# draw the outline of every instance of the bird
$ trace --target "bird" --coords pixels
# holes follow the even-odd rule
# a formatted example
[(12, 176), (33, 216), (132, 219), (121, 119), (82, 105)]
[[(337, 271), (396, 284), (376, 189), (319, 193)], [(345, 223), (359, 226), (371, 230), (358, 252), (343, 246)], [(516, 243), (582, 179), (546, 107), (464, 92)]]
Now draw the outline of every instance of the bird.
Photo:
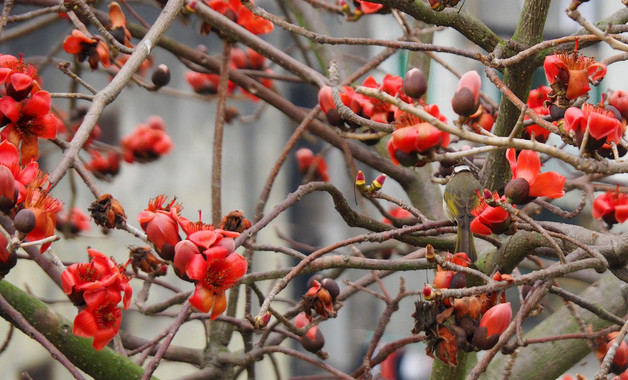
[(480, 203), (478, 192), (481, 186), (468, 166), (464, 165), (455, 166), (453, 175), (446, 185), (444, 191), (444, 197), (443, 205), (445, 213), (451, 220), (456, 222), (457, 226), (457, 239), (454, 253), (465, 252), (472, 262), (477, 261), (477, 255), (474, 244), (473, 237), (470, 227), (471, 222), (474, 217), (472, 212)]

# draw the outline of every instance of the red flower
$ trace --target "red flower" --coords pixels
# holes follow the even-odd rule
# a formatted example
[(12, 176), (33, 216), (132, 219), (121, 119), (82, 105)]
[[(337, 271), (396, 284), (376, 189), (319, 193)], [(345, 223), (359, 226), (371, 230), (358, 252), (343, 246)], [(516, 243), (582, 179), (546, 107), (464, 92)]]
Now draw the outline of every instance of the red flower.
[[(509, 213), (501, 207), (493, 207), (488, 205), (484, 199), (484, 198), (477, 194), (481, 201), (479, 207), (472, 211), (472, 212), (475, 217), (470, 224), (471, 232), (484, 235), (496, 234), (504, 232), (508, 228), (511, 219)], [(500, 200), (499, 196), (496, 191), (493, 195), (495, 200)], [(502, 195), (501, 200), (505, 201), (506, 197)]]
[(154, 245), (159, 255), (164, 259), (171, 260), (174, 256), (174, 247), (181, 239), (178, 232), (178, 222), (179, 214), (182, 208), (181, 204), (175, 204), (176, 198), (164, 207), (164, 203), (168, 200), (163, 194), (157, 197), (150, 200), (147, 209), (139, 213), (137, 218), (142, 228), (146, 233), (148, 238)]
[(545, 85), (541, 85), (536, 89), (534, 89), (529, 92), (529, 96), (527, 102), (528, 107), (534, 109), (538, 107), (544, 107), (546, 101), (549, 101), (549, 96), (548, 96), (551, 92), (551, 88)]
[(236, 253), (214, 252), (205, 255), (206, 259), (200, 255), (195, 255), (187, 267), (186, 272), (189, 278), (198, 281), (194, 294), (189, 299), (191, 305), (200, 311), (206, 313), (211, 310), (211, 319), (215, 319), (219, 315), (226, 309), (227, 303), (225, 291), (236, 284), (237, 281), (246, 273), (248, 264), (243, 257)]
[[(35, 218), (35, 228), (27, 234), (26, 238), (30, 241), (40, 240), (53, 235), (56, 222), (56, 214), (63, 208), (63, 203), (55, 198), (49, 196), (48, 186), (44, 187), (45, 182), (47, 182), (47, 175), (40, 172), (38, 176), (32, 181), (26, 189), (24, 204), (24, 208), (32, 212)], [(51, 243), (46, 243), (41, 246), (40, 251), (42, 253), (47, 250)]]
[(628, 219), (628, 195), (621, 193), (617, 191), (609, 191), (599, 196), (594, 200), (592, 208), (592, 216), (596, 219), (602, 218), (611, 226), (616, 223), (622, 223)]
[[(450, 135), (440, 130), (432, 125), (413, 115), (399, 111), (398, 110), (395, 114), (395, 125), (396, 129), (389, 140), (387, 147), (392, 160), (395, 164), (399, 164), (397, 150), (407, 154), (412, 154), (416, 153), (423, 154), (427, 154), (432, 150), (441, 147), (448, 147), (450, 140)], [(424, 110), (440, 120), (446, 122), (446, 119), (440, 112), (437, 105), (425, 105)]]
[(514, 148), (509, 148), (505, 154), (510, 164), (512, 172), (512, 179), (524, 178), (528, 183), (529, 187), (528, 197), (534, 197), (545, 196), (551, 198), (561, 198), (564, 194), (563, 188), (565, 181), (565, 177), (556, 172), (552, 171), (543, 173), (539, 173), (541, 166), (540, 160), (536, 152), (529, 150), (522, 150), (517, 158)]
[[(246, 29), (250, 32), (257, 35), (270, 33), (274, 27), (273, 23), (261, 17), (255, 15), (238, 0), (211, 0), (206, 2), (207, 5), (216, 11), (222, 14)], [(201, 25), (201, 33), (208, 34), (212, 26), (204, 23)]]
[(5, 140), (0, 143), (0, 165), (9, 168), (15, 180), (15, 186), (18, 190), (18, 197), (16, 201), (18, 203), (22, 202), (26, 193), (26, 186), (36, 177), (39, 172), (38, 163), (34, 161), (23, 167), (20, 165), (19, 154), (17, 148), (7, 140)]
[(607, 69), (603, 63), (596, 62), (593, 58), (579, 55), (577, 51), (569, 53), (559, 53), (545, 57), (544, 68), (547, 80), (556, 94), (564, 93), (567, 99), (575, 99), (585, 94), (590, 90), (589, 81), (599, 81), (605, 76)]
[(115, 1), (109, 4), (109, 15), (111, 22), (109, 29), (110, 33), (115, 37), (117, 41), (129, 47), (133, 47), (130, 43), (131, 35), (129, 31), (126, 27), (126, 18), (120, 7), (118, 3)]
[(12, 97), (17, 101), (20, 101), (27, 97), (29, 93), (41, 90), (39, 82), (41, 80), (38, 75), (38, 71), (36, 67), (32, 65), (24, 63), (21, 56), (19, 59), (11, 55), (0, 55), (0, 84), (5, 84), (6, 94)]
[(139, 124), (133, 132), (122, 139), (121, 144), (125, 161), (131, 163), (135, 161), (142, 163), (150, 162), (169, 152), (173, 146), (173, 143), (165, 128), (165, 125), (162, 118), (158, 116), (153, 116), (148, 119), (147, 124)]
[(64, 40), (63, 47), (66, 52), (77, 56), (81, 63), (87, 59), (92, 70), (96, 70), (100, 61), (105, 67), (110, 67), (109, 50), (108, 45), (99, 37), (89, 38), (84, 33), (77, 29), (74, 29), (71, 35)]
[(128, 283), (129, 279), (120, 267), (113, 260), (97, 250), (92, 249), (88, 249), (88, 254), (93, 259), (88, 263), (76, 263), (68, 266), (61, 276), (63, 289), (66, 294), (75, 298), (81, 298), (90, 306), (96, 305), (106, 300), (117, 303), (121, 300), (121, 292), (124, 292), (123, 304), (125, 309), (129, 307), (132, 294), (132, 289)]
[(38, 138), (54, 139), (56, 136), (57, 129), (62, 123), (54, 114), (50, 113), (51, 105), (51, 98), (49, 93), (45, 91), (38, 91), (31, 96), (24, 104), (16, 101), (11, 96), (6, 96), (0, 99), (0, 116), (1, 114), (4, 122), (9, 122), (0, 134), (3, 140), (7, 140), (17, 147), (20, 147), (21, 156), (21, 161), (24, 166), (39, 157)]
[(299, 169), (299, 170), (303, 175), (307, 175), (312, 165), (316, 165), (316, 168), (314, 172), (314, 180), (319, 180), (329, 182), (330, 178), (328, 171), (327, 163), (323, 157), (319, 155), (314, 155), (310, 149), (306, 148), (301, 148), (295, 152), (295, 155)]
[(120, 171), (120, 155), (115, 150), (111, 149), (106, 151), (106, 156), (103, 156), (100, 151), (93, 149), (89, 151), (92, 160), (84, 166), (96, 175), (102, 178), (109, 178), (115, 176)]
[(73, 333), (78, 336), (94, 338), (92, 344), (95, 349), (100, 350), (108, 344), (118, 332), (121, 324), (121, 316), (122, 312), (120, 308), (116, 306), (118, 302), (107, 302), (98, 305), (93, 308), (86, 308), (77, 315), (74, 320)]
[(85, 231), (86, 232), (91, 229), (90, 217), (84, 212), (80, 208), (74, 207), (68, 217), (67, 213), (61, 214), (60, 212), (57, 216), (56, 225), (56, 229), (60, 231), (65, 233), (67, 231), (71, 237)]
[(583, 134), (588, 127), (590, 137), (598, 141), (597, 145), (601, 145), (605, 142), (619, 142), (625, 131), (621, 122), (615, 118), (613, 112), (600, 107), (596, 107), (590, 104), (584, 103), (581, 109), (575, 107), (571, 107), (566, 110), (564, 120), (565, 130), (574, 132), (577, 140), (581, 143)]

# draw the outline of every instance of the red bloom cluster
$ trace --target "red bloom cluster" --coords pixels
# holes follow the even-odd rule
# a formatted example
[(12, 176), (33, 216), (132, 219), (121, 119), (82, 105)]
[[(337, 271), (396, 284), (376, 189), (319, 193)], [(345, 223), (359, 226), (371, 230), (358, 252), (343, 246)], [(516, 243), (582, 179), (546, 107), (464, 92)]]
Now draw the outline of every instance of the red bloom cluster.
[(173, 148), (173, 143), (167, 132), (162, 118), (158, 116), (153, 116), (148, 119), (147, 124), (139, 124), (133, 132), (122, 139), (121, 144), (123, 152), (124, 161), (131, 163), (135, 161), (142, 163), (151, 162), (168, 153)]
[[(201, 222), (193, 222), (179, 215), (182, 209), (181, 204), (176, 204), (174, 199), (168, 203), (165, 196), (161, 195), (150, 201), (147, 209), (138, 214), (138, 221), (150, 240), (154, 245), (158, 254), (164, 259), (173, 261), (175, 273), (184, 280), (196, 282), (196, 289), (189, 302), (198, 310), (205, 313), (211, 311), (211, 319), (217, 318), (226, 308), (227, 304), (225, 291), (234, 285), (246, 272), (248, 265), (247, 261), (240, 255), (234, 252), (235, 248), (233, 238), (238, 237), (240, 233), (224, 230)], [(185, 240), (181, 240), (179, 233), (179, 226), (187, 236)]]
[(620, 193), (617, 189), (616, 191), (609, 191), (597, 197), (593, 202), (592, 211), (593, 218), (597, 219), (602, 218), (610, 227), (616, 223), (622, 223), (628, 219), (628, 194)]
[[(418, 161), (418, 155), (428, 155), (433, 151), (441, 147), (448, 147), (450, 140), (450, 135), (440, 130), (431, 124), (413, 115), (403, 112), (397, 112), (395, 115), (395, 130), (392, 135), (387, 144), (387, 148), (392, 160), (396, 164), (402, 164), (406, 166), (416, 165)], [(446, 117), (441, 114), (437, 105), (423, 105), (424, 110), (436, 118), (447, 123)]]
[[(250, 32), (257, 35), (270, 33), (274, 28), (274, 24), (271, 22), (261, 17), (254, 15), (249, 9), (244, 6), (240, 0), (210, 0), (204, 2), (210, 7), (246, 29)], [(204, 22), (201, 26), (201, 33), (208, 34), (211, 29), (211, 25)]]
[[(246, 51), (236, 48), (231, 49), (230, 68), (235, 69), (257, 70), (268, 73), (272, 73), (272, 70), (266, 67), (266, 58), (248, 47)], [(188, 83), (196, 93), (204, 95), (209, 95), (217, 93), (220, 75), (211, 73), (202, 73), (188, 70), (185, 74), (185, 78)], [(273, 82), (270, 78), (259, 77), (258, 81), (268, 88), (272, 88)], [(236, 88), (235, 82), (228, 81), (228, 93), (233, 94)], [(258, 98), (242, 88), (242, 92), (254, 100), (258, 100)]]
[(295, 156), (299, 170), (303, 175), (307, 175), (310, 171), (312, 166), (316, 165), (313, 171), (313, 180), (329, 182), (330, 180), (327, 163), (323, 157), (319, 155), (315, 155), (310, 149), (306, 148), (301, 148), (295, 152)]
[(597, 82), (605, 76), (607, 69), (603, 63), (595, 62), (594, 58), (579, 55), (578, 50), (568, 53), (561, 53), (545, 56), (544, 67), (546, 78), (552, 89), (552, 97), (563, 96), (568, 100), (573, 100), (587, 93), (590, 90), (589, 81)]
[(179, 224), (188, 237), (176, 244), (175, 249), (174, 264), (176, 272), (181, 276), (186, 276), (191, 280), (197, 283), (194, 294), (189, 299), (191, 305), (200, 311), (206, 313), (211, 310), (211, 319), (215, 319), (227, 309), (226, 290), (235, 285), (240, 278), (247, 272), (248, 262), (240, 255), (234, 252), (234, 245), (233, 238), (239, 236), (240, 233), (216, 229), (211, 225), (204, 224), (200, 221), (195, 223), (183, 218), (179, 218)]
[[(89, 256), (93, 259), (88, 263), (78, 263), (68, 266), (61, 277), (64, 292), (78, 305), (85, 304), (85, 308), (75, 317), (73, 331), (75, 335), (86, 337), (93, 337), (93, 347), (99, 350), (106, 346), (109, 341), (118, 333), (121, 321), (121, 309), (117, 306), (121, 300), (125, 309), (129, 307), (132, 294), (132, 289), (128, 283), (129, 279), (126, 275), (123, 268), (119, 266), (110, 258), (95, 249), (88, 249)], [(124, 297), (120, 294), (124, 293)]]
[(22, 156), (21, 161), (25, 165), (39, 157), (38, 138), (52, 139), (56, 136), (57, 130), (63, 126), (58, 117), (51, 113), (51, 98), (49, 92), (41, 90), (37, 70), (34, 66), (26, 64), (19, 58), (9, 55), (0, 55), (0, 84), (4, 84), (5, 95), (0, 100), (0, 126), (4, 127), (0, 135), (1, 140), (7, 140), (20, 149)]
[[(437, 358), (451, 365), (457, 365), (457, 355), (459, 348), (467, 352), (492, 348), (497, 342), (501, 334), (508, 326), (512, 317), (512, 312), (510, 304), (505, 302), (504, 292), (494, 292), (461, 298), (451, 299), (439, 299), (439, 289), (452, 288), (458, 288), (466, 286), (465, 273), (445, 270), (438, 266), (433, 286), (426, 285), (423, 292), (425, 300), (416, 301), (415, 320), (413, 335), (425, 331), (427, 346), (426, 351), (429, 356)], [(465, 252), (450, 256), (445, 260), (467, 268), (470, 262)], [(512, 277), (508, 275), (502, 275), (498, 272), (492, 277), (496, 281), (511, 281)]]

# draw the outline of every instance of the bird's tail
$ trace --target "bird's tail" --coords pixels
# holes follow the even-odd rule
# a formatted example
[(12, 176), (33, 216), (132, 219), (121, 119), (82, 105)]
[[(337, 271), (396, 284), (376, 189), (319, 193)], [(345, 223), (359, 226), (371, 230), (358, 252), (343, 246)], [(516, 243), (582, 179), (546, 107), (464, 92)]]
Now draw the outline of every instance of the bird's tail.
[(474, 244), (474, 238), (472, 233), (470, 229), (470, 217), (465, 215), (458, 219), (457, 228), (457, 238), (455, 250), (455, 253), (465, 252), (471, 261), (471, 262), (475, 262), (477, 258), (477, 255)]

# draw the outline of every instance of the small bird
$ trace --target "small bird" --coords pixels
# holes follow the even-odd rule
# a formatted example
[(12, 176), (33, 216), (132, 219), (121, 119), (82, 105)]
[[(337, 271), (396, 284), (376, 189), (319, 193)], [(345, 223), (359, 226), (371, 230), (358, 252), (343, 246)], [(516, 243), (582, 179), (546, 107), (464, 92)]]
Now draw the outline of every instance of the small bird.
[(472, 210), (476, 208), (480, 202), (477, 192), (481, 187), (479, 182), (471, 171), (469, 167), (465, 165), (455, 167), (453, 176), (448, 182), (445, 187), (444, 194), (444, 210), (449, 219), (456, 221), (457, 225), (457, 237), (455, 249), (455, 253), (461, 252), (465, 252), (472, 262), (477, 261), (477, 255), (474, 244), (473, 235), (470, 229), (470, 225), (473, 218)]

